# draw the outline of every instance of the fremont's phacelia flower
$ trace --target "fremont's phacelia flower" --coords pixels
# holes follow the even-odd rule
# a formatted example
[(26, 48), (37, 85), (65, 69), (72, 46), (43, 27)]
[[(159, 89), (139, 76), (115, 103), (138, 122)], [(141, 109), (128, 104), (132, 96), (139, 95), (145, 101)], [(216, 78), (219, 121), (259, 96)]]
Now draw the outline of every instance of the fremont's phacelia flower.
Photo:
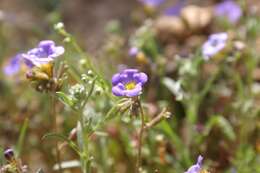
[(115, 74), (112, 78), (112, 85), (113, 85), (112, 89), (112, 93), (116, 96), (134, 97), (139, 95), (142, 93), (142, 89), (143, 85), (147, 82), (148, 78), (146, 74), (142, 72), (140, 72), (136, 69), (126, 69), (119, 73)]
[(203, 157), (200, 155), (197, 160), (197, 163), (196, 164), (191, 166), (185, 173), (200, 173), (202, 169), (202, 165)]
[(21, 54), (17, 54), (17, 55), (10, 59), (9, 63), (5, 66), (3, 70), (6, 75), (11, 76), (17, 74), (20, 70), (22, 62), (23, 57), (22, 56)]
[(217, 5), (216, 4), (215, 10), (214, 8), (215, 14), (216, 16), (225, 17), (232, 23), (236, 23), (240, 18), (242, 16), (242, 12), (241, 8), (235, 1), (231, 0), (225, 0), (224, 2), (220, 3)]
[(30, 50), (25, 54), (23, 54), (23, 56), (27, 64), (32, 67), (35, 66), (39, 66), (43, 64), (46, 64), (53, 61), (55, 58), (63, 54), (65, 50), (64, 49), (62, 46), (55, 46), (55, 45), (54, 41), (48, 40), (43, 40), (45, 41), (41, 41), (38, 45), (39, 46)]
[(202, 53), (205, 59), (206, 60), (207, 60), (218, 53), (219, 52), (223, 49), (225, 48), (228, 38), (228, 34), (226, 33), (217, 33), (209, 36), (208, 40), (203, 44), (202, 49)]
[(139, 3), (140, 1), (143, 5), (151, 7), (156, 7), (162, 4), (165, 0), (139, 0)]
[(187, 0), (179, 0), (175, 5), (164, 10), (164, 14), (167, 16), (179, 16), (182, 9), (185, 5), (186, 1)]

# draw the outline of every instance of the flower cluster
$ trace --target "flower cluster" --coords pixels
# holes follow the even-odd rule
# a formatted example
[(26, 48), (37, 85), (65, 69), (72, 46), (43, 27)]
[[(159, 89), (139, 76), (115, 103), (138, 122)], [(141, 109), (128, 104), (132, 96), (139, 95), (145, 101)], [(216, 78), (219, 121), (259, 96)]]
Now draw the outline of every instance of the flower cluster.
[(65, 51), (63, 47), (61, 46), (56, 46), (54, 41), (48, 40), (44, 40), (39, 43), (37, 47), (30, 50), (26, 53), (16, 55), (14, 58), (12, 58), (8, 65), (4, 67), (4, 73), (7, 75), (13, 75), (19, 72), (21, 68), (25, 64), (27, 68), (26, 77), (31, 81), (33, 81), (33, 83), (38, 91), (47, 91), (52, 90), (50, 91), (58, 90), (61, 86), (61, 82), (57, 80), (63, 75), (63, 69), (60, 69), (60, 74), (55, 79), (53, 71), (54, 66), (53, 63), (55, 59), (56, 58), (62, 55)]
[(226, 33), (217, 33), (209, 36), (208, 40), (203, 44), (202, 49), (202, 53), (205, 60), (207, 60), (215, 55), (225, 48), (228, 38), (228, 34)]
[(42, 65), (47, 64), (51, 62), (57, 57), (63, 54), (65, 50), (62, 46), (55, 46), (55, 45), (54, 41), (48, 40), (44, 40), (39, 43), (37, 47), (30, 50), (26, 53), (24, 53), (18, 54), (11, 59), (9, 63), (5, 66), (3, 70), (6, 75), (10, 76), (18, 73), (23, 65), (24, 63), (27, 67), (27, 68), (31, 69), (36, 66), (36, 67), (40, 67)]
[(142, 93), (142, 89), (143, 85), (147, 82), (148, 78), (146, 74), (138, 71), (137, 69), (126, 69), (119, 73), (115, 74), (112, 78), (112, 86), (113, 84), (112, 91), (115, 96), (117, 96), (134, 97), (139, 95)]

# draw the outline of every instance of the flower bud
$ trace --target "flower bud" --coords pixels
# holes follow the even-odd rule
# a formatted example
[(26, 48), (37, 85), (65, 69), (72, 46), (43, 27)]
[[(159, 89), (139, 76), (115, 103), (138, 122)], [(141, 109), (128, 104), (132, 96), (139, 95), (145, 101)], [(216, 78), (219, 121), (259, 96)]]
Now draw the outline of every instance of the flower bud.
[(54, 28), (55, 30), (59, 30), (64, 29), (64, 24), (61, 22), (60, 22), (56, 24), (55, 23)]
[(8, 149), (4, 151), (4, 155), (6, 160), (10, 161), (14, 159), (14, 153), (13, 149), (9, 149), (11, 148)]

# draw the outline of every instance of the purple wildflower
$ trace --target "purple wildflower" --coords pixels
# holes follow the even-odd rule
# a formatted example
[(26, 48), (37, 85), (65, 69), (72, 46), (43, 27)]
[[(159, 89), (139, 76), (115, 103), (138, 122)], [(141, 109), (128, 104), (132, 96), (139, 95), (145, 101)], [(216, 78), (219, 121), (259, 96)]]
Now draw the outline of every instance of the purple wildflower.
[(41, 41), (38, 45), (39, 46), (30, 50), (25, 54), (23, 54), (23, 56), (27, 64), (32, 67), (34, 66), (38, 66), (51, 62), (57, 57), (63, 54), (65, 50), (64, 49), (62, 46), (55, 46), (55, 44), (53, 41), (49, 40), (43, 40), (45, 41)]
[(206, 60), (207, 60), (219, 52), (223, 49), (225, 48), (228, 38), (228, 34), (226, 33), (217, 33), (209, 36), (208, 40), (203, 44), (202, 49), (202, 53), (205, 59)]
[(113, 85), (112, 89), (112, 93), (116, 96), (134, 97), (140, 95), (142, 92), (142, 86), (147, 82), (148, 78), (146, 74), (142, 72), (140, 72), (136, 69), (126, 69), (119, 73), (113, 75), (112, 80), (112, 85)]
[(167, 16), (179, 16), (182, 9), (185, 5), (186, 1), (187, 0), (179, 0), (175, 5), (168, 8), (164, 10), (164, 14)]
[(197, 163), (196, 164), (191, 166), (185, 173), (200, 173), (200, 172), (202, 168), (201, 169), (202, 165), (203, 157), (200, 155), (197, 160)]
[(235, 1), (231, 0), (225, 0), (224, 2), (220, 3), (217, 5), (216, 6), (214, 11), (216, 16), (225, 17), (232, 23), (236, 23), (240, 18), (242, 16), (242, 12), (241, 8)]
[(137, 0), (140, 2), (144, 5), (147, 6), (152, 7), (156, 7), (162, 4), (165, 0)]
[(21, 54), (17, 54), (17, 55), (10, 59), (9, 63), (5, 66), (3, 70), (4, 72), (7, 76), (11, 76), (17, 74), (19, 71), (21, 67), (22, 60), (23, 58)]
[(131, 57), (136, 57), (139, 51), (140, 50), (136, 47), (131, 47), (128, 52), (128, 55)]

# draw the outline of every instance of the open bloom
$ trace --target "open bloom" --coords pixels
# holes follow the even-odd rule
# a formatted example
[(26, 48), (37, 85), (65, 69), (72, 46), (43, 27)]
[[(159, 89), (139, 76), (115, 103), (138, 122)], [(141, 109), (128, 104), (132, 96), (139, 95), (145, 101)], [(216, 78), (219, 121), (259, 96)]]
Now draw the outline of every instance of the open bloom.
[(142, 92), (142, 86), (147, 82), (148, 78), (146, 74), (142, 72), (140, 72), (136, 69), (126, 69), (119, 73), (113, 75), (112, 80), (112, 85), (113, 85), (112, 89), (112, 93), (116, 96), (134, 97), (140, 95)]
[(208, 40), (203, 44), (202, 49), (202, 53), (205, 59), (206, 60), (207, 60), (218, 53), (219, 52), (223, 49), (225, 48), (228, 38), (228, 34), (226, 33), (217, 33), (209, 36)]
[(200, 173), (202, 169), (202, 165), (203, 157), (200, 155), (197, 160), (197, 163), (196, 164), (191, 166), (185, 173)]
[(46, 64), (53, 61), (55, 58), (63, 54), (64, 52), (64, 48), (61, 46), (55, 46), (55, 45), (54, 41), (48, 40), (43, 40), (45, 41), (41, 41), (38, 45), (39, 46), (30, 50), (25, 54), (23, 54), (23, 56), (27, 64), (32, 67), (35, 66), (39, 66), (43, 64)]
[(235, 1), (231, 0), (225, 0), (224, 2), (220, 3), (217, 5), (216, 6), (214, 11), (216, 16), (225, 17), (232, 23), (236, 23), (240, 18), (242, 16), (242, 12), (241, 8)]

